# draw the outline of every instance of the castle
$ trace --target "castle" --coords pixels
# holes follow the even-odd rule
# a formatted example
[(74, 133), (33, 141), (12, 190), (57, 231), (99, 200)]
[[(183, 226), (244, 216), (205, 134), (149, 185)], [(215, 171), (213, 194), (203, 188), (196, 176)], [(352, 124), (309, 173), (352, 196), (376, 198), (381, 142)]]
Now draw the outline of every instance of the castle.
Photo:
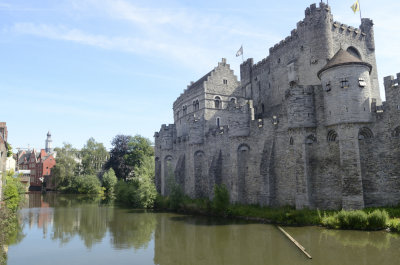
[(229, 191), (232, 202), (273, 206), (291, 205), (297, 208), (348, 209), (357, 209), (365, 207), (391, 205), (400, 203), (400, 108), (399, 73), (396, 79), (391, 76), (383, 78), (387, 102), (381, 102), (376, 64), (373, 21), (363, 17), (360, 27), (356, 28), (334, 21), (329, 6), (321, 2), (318, 7), (314, 4), (305, 10), (305, 17), (287, 37), (269, 50), (269, 56), (255, 64), (249, 59), (240, 65), (240, 82), (224, 59), (212, 70), (196, 82), (190, 84), (173, 104), (174, 124), (162, 125), (160, 131), (155, 133), (155, 179), (157, 190), (164, 195), (169, 195), (171, 179), (181, 186), (185, 193), (192, 197), (213, 197), (214, 184), (225, 184)]

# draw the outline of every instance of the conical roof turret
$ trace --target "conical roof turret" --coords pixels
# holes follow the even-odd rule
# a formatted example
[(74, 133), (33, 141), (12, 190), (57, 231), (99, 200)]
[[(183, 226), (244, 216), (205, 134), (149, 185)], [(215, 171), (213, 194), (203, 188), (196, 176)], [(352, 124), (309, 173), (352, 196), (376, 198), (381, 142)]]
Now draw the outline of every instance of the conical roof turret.
[(323, 72), (334, 67), (346, 65), (363, 65), (368, 67), (370, 72), (371, 72), (372, 68), (372, 65), (368, 63), (361, 60), (355, 56), (346, 51), (341, 48), (338, 51), (332, 58), (318, 73), (318, 75), (319, 79), (322, 73)]

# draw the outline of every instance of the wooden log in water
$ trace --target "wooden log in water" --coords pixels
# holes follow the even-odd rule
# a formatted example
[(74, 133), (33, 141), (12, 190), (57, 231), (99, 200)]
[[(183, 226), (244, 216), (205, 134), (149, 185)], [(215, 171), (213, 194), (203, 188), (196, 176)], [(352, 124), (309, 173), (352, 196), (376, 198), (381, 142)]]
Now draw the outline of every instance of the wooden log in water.
[(278, 229), (288, 238), (310, 259), (312, 259), (311, 255), (310, 254), (306, 252), (305, 248), (299, 243), (282, 228), (283, 227), (277, 226)]

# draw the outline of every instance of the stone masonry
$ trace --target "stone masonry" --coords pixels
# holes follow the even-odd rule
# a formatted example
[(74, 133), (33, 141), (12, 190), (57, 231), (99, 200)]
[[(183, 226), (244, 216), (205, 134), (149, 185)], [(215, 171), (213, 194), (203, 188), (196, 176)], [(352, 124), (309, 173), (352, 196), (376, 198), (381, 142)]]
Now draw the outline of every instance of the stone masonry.
[(400, 76), (383, 78), (387, 102), (380, 99), (375, 53), (373, 22), (365, 17), (358, 29), (334, 21), (328, 5), (320, 3), (318, 8), (315, 3), (305, 10), (305, 17), (287, 37), (269, 50), (269, 56), (255, 64), (249, 59), (240, 65), (240, 82), (224, 59), (211, 71), (196, 82), (190, 84), (173, 104), (174, 124), (162, 125), (161, 130), (155, 133), (155, 156), (156, 171), (155, 180), (158, 191), (164, 195), (168, 195), (172, 182), (178, 183), (190, 197), (213, 197), (213, 187), (217, 184), (226, 184), (233, 202), (274, 206), (291, 205), (297, 208), (348, 209), (398, 204), (400, 200)]

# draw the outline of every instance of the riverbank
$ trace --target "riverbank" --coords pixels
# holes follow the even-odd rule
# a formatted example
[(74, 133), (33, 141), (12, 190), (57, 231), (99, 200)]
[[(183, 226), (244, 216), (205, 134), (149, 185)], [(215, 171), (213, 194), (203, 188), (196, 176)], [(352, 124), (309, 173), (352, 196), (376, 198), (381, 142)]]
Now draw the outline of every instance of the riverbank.
[(229, 218), (237, 218), (261, 223), (276, 224), (287, 226), (322, 226), (331, 229), (339, 229), (356, 230), (373, 231), (386, 229), (391, 232), (400, 232), (400, 206), (390, 207), (386, 207), (366, 208), (362, 210), (347, 211), (323, 210), (316, 210), (306, 209), (297, 210), (293, 207), (289, 206), (277, 207), (268, 207), (256, 205), (229, 204), (224, 197), (225, 201), (221, 203), (221, 198), (217, 196), (215, 200), (201, 199), (192, 199), (184, 195), (171, 194), (169, 197), (158, 196), (155, 202), (154, 207), (156, 211), (170, 211), (187, 214), (214, 216)]

